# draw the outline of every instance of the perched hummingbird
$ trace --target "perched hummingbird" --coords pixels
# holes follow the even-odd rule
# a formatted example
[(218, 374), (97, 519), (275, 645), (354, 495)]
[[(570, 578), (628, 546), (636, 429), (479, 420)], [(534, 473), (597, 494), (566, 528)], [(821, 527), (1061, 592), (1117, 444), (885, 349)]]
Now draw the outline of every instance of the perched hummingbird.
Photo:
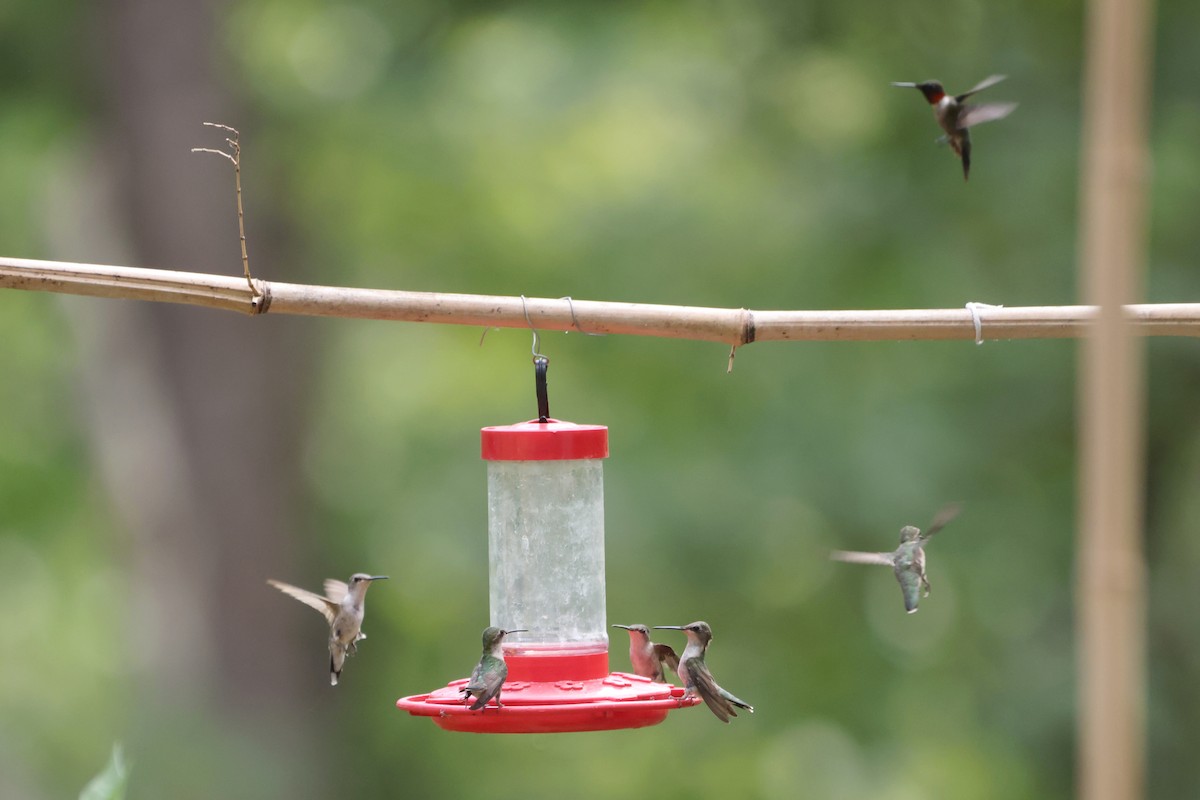
[(718, 685), (706, 665), (705, 658), (706, 649), (712, 638), (711, 628), (706, 622), (698, 621), (685, 626), (655, 626), (655, 629), (683, 630), (686, 634), (689, 641), (678, 663), (678, 674), (685, 687), (685, 696), (694, 696), (698, 694), (721, 721), (728, 723), (731, 716), (737, 716), (734, 706), (754, 712), (754, 708)]
[(490, 626), (483, 631), (482, 638), (483, 652), (479, 663), (475, 668), (468, 683), (460, 689), (464, 694), (464, 701), (470, 700), (472, 696), (476, 697), (475, 701), (470, 707), (471, 711), (483, 709), (491, 699), (495, 698), (497, 707), (502, 708), (500, 697), (502, 687), (509, 671), (503, 657), (502, 646), (503, 639), (507, 634), (526, 631), (526, 629), (505, 630), (494, 626)]
[(324, 615), (330, 626), (329, 650), (330, 654), (330, 675), (331, 685), (337, 686), (346, 656), (357, 652), (357, 642), (368, 637), (361, 630), (365, 607), (365, 595), (372, 581), (386, 579), (388, 576), (373, 576), (363, 573), (355, 573), (348, 584), (335, 579), (327, 579), (324, 583), (324, 596), (272, 579), (266, 581), (270, 585), (315, 609)]
[(963, 102), (970, 96), (1005, 79), (1004, 75), (992, 75), (966, 92), (955, 96), (947, 95), (939, 81), (926, 81), (921, 83), (905, 82), (893, 82), (892, 86), (918, 88), (933, 108), (937, 122), (946, 135), (937, 140), (941, 143), (948, 143), (962, 162), (964, 181), (968, 178), (971, 161), (971, 143), (968, 129), (975, 125), (1004, 118), (1016, 108), (1017, 103), (1003, 103), (974, 105)]
[(628, 625), (615, 624), (611, 626), (629, 631), (630, 641), (629, 656), (634, 673), (657, 682), (663, 681), (668, 669), (673, 672), (678, 670), (679, 658), (670, 646), (651, 642), (648, 627), (642, 624)]
[(918, 610), (920, 590), (924, 588), (924, 597), (930, 594), (930, 585), (925, 572), (926, 558), (923, 548), (924, 543), (959, 514), (960, 504), (949, 504), (941, 509), (924, 533), (914, 526), (904, 526), (900, 532), (900, 544), (897, 550), (889, 553), (876, 553), (845, 551), (835, 551), (830, 555), (833, 559), (852, 563), (891, 565), (902, 590), (906, 609), (910, 615)]

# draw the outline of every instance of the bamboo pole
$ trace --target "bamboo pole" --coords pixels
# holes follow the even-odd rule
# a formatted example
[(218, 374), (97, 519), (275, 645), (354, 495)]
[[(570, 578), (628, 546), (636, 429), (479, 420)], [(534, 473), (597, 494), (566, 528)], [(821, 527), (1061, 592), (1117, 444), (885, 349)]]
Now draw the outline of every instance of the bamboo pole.
[(1146, 124), (1149, 112), (1153, 0), (1090, 0), (1087, 11), (1080, 215), (1079, 275), (1084, 299), (1100, 308), (1097, 319), (1079, 352), (1079, 478), (1076, 603), (1079, 717), (1078, 796), (1087, 800), (1133, 800), (1145, 794), (1146, 581), (1142, 542), (1144, 459), (1144, 353), (1121, 307), (1142, 294), (1146, 241), (1145, 206), (1148, 163)]
[[(250, 314), (269, 313), (465, 325), (633, 335), (718, 342), (737, 347), (757, 341), (989, 340), (1082, 337), (1098, 316), (1096, 306), (1063, 306), (999, 307), (893, 310), (750, 310), (576, 300), (569, 298), (530, 298), (400, 291), (295, 284), (254, 280), (254, 293), (243, 278), (181, 271), (20, 259), (0, 257), (0, 287), (101, 297), (180, 303)], [(1130, 305), (1123, 310), (1132, 330), (1147, 336), (1200, 336), (1200, 303)]]

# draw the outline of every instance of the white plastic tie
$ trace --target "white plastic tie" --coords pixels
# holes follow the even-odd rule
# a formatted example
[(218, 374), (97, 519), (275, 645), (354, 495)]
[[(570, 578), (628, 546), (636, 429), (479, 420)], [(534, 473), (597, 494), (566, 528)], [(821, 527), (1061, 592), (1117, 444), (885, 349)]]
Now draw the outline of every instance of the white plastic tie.
[(982, 322), (979, 311), (983, 309), (996, 309), (1003, 308), (1003, 305), (994, 305), (985, 303), (973, 302), (967, 302), (964, 307), (971, 313), (975, 334), (975, 343), (978, 346), (983, 344), (982, 331)]

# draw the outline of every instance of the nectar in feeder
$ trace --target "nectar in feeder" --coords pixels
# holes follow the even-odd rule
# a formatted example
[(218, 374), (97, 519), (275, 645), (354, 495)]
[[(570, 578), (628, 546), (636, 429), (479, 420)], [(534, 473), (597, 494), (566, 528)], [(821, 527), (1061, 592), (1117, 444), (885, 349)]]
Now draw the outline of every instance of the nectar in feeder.
[(487, 460), (489, 572), (491, 625), (521, 625), (531, 631), (506, 641), (509, 654), (520, 657), (574, 657), (589, 665), (587, 678), (607, 675), (608, 640), (605, 619), (603, 458), (608, 456), (606, 427), (548, 421), (483, 429), (482, 438), (483, 457)]

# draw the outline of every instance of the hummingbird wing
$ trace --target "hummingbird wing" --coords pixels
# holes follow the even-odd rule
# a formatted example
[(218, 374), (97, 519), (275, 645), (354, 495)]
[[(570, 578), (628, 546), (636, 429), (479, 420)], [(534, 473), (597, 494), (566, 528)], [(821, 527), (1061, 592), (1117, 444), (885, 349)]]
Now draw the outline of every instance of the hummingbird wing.
[(960, 112), (957, 122), (957, 128), (964, 129), (986, 122), (1001, 119), (1007, 116), (1017, 107), (1018, 103), (994, 103), (992, 104), (968, 105)]
[(339, 604), (333, 602), (322, 596), (295, 586), (272, 579), (268, 579), (267, 584), (313, 608), (324, 615), (330, 625), (332, 625), (336, 614), (339, 608)]
[(957, 517), (961, 510), (961, 503), (950, 503), (940, 509), (926, 530), (920, 537), (922, 541), (927, 540), (937, 533), (947, 524)]
[(324, 583), (325, 597), (335, 603), (340, 604), (349, 592), (348, 586), (345, 582), (334, 579), (326, 579)]
[[(678, 672), (679, 658), (673, 649), (668, 645), (655, 643), (653, 646), (653, 651), (654, 657), (667, 667), (673, 674)], [(665, 669), (664, 671), (664, 679), (666, 679)]]
[(685, 662), (685, 668), (688, 678), (686, 683), (694, 688), (715, 716), (723, 722), (728, 723), (731, 716), (737, 716), (731, 703), (721, 696), (719, 687), (701, 659), (697, 658), (692, 658)]
[(965, 99), (976, 93), (996, 84), (1004, 80), (1008, 76), (1002, 75), (991, 75), (976, 85), (966, 92), (955, 96), (956, 101), (961, 102)]
[(874, 564), (890, 566), (894, 566), (894, 553), (880, 553), (849, 551), (836, 550), (831, 552), (831, 559), (850, 563), (869, 564)]
[(478, 710), (484, 707), (497, 693), (503, 684), (507, 675), (507, 667), (502, 661), (485, 656), (476, 667), (468, 683), (462, 690), (466, 694), (476, 696), (476, 701), (470, 706), (471, 710)]
[(712, 712), (722, 721), (728, 723), (730, 717), (737, 717), (734, 706), (746, 709), (753, 713), (753, 707), (737, 698), (716, 683), (702, 658), (694, 657), (685, 661), (685, 670), (688, 677), (686, 683), (695, 689)]
[(483, 668), (482, 662), (474, 668), (467, 684), (462, 687), (462, 691), (467, 692), (474, 693), (483, 689), (484, 685), (481, 679)]
[(472, 673), (467, 684), (461, 688), (463, 692), (476, 692), (484, 688), (481, 677), (484, 666), (482, 660), (477, 664)]

